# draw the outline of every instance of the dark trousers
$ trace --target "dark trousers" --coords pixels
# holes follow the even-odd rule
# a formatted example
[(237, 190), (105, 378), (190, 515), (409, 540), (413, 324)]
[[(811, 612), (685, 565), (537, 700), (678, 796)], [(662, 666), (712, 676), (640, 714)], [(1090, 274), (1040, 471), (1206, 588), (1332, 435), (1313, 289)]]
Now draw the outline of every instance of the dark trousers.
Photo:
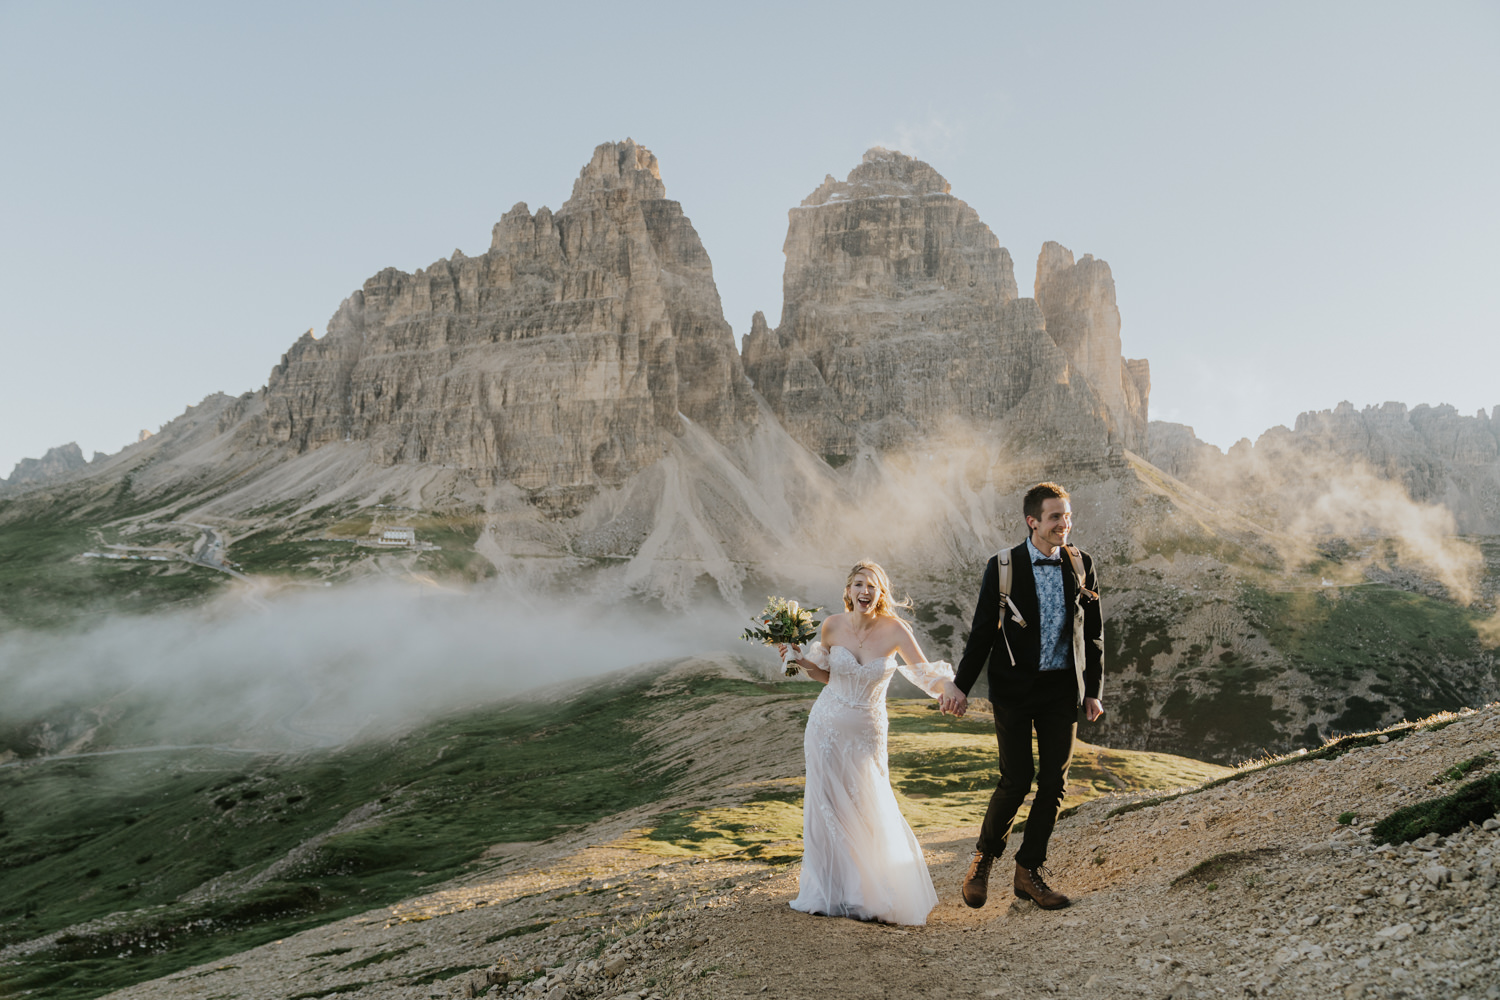
[[(1003, 694), (992, 694), (997, 735), (1000, 777), (981, 828), (977, 850), (998, 856), (1004, 853), (1016, 814), (1036, 778), (1037, 790), (1025, 825), (1022, 844), (1016, 855), (1016, 863), (1030, 870), (1043, 864), (1064, 792), (1077, 728), (1077, 699), (1075, 675), (1071, 670), (1041, 672), (1028, 696), (1007, 700)], [(1034, 766), (1032, 750), (1032, 731), (1036, 732), (1037, 756)]]

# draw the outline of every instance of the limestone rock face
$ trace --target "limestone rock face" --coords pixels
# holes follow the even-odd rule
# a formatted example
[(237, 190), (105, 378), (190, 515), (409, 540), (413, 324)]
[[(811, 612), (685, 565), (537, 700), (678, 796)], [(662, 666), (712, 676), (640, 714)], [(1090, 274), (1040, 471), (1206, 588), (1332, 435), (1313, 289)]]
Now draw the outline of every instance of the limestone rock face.
[(1075, 262), (1072, 251), (1050, 240), (1039, 253), (1034, 293), (1046, 319), (1047, 330), (1092, 387), (1108, 411), (1112, 437), (1124, 447), (1139, 452), (1145, 450), (1150, 368), (1145, 360), (1128, 360), (1121, 358), (1120, 321), (1112, 275), (1108, 264), (1087, 254)]
[(1197, 439), (1189, 427), (1152, 421), (1148, 454), (1152, 463), (1194, 487), (1225, 498), (1296, 494), (1287, 488), (1299, 481), (1335, 479), (1353, 469), (1366, 470), (1376, 477), (1400, 484), (1407, 497), (1419, 503), (1441, 504), (1453, 512), (1459, 532), (1485, 534), (1500, 532), (1500, 406), (1491, 414), (1480, 409), (1473, 417), (1460, 415), (1453, 407), (1421, 405), (1412, 408), (1393, 402), (1358, 409), (1346, 401), (1333, 409), (1301, 413), (1292, 428), (1274, 427), (1253, 442), (1242, 440), (1226, 453)]
[[(1009, 435), (1021, 450), (1050, 453), (1065, 463), (1105, 461), (1111, 445), (1144, 440), (1145, 395), (1149, 382), (1143, 363), (1128, 370), (1120, 360), (1118, 312), (1112, 328), (1096, 332), (1080, 316), (1102, 327), (1115, 300), (1107, 266), (1088, 258), (1081, 275), (1069, 260), (1049, 288), (1072, 338), (1064, 342), (1049, 334), (1050, 319), (1034, 300), (1018, 298), (1011, 256), (971, 207), (951, 194), (948, 182), (929, 165), (897, 152), (874, 148), (842, 183), (830, 177), (791, 214), (785, 246), (783, 319), (773, 332), (758, 314), (741, 348), (745, 369), (776, 415), (805, 447), (836, 462), (855, 454), (862, 444), (886, 448), (955, 420), (983, 423), (1009, 418)], [(1140, 434), (1113, 434), (1112, 427), (1130, 414), (1131, 399), (1142, 413)], [(1113, 363), (1102, 357), (1113, 343)], [(1070, 357), (1075, 348), (1089, 363)]]
[(24, 458), (17, 463), (8, 479), (0, 480), (0, 484), (15, 486), (43, 482), (84, 467), (88, 464), (75, 441), (49, 449), (41, 459)]
[[(1197, 438), (1192, 426), (1167, 421), (1149, 421), (1146, 449), (1143, 453), (1153, 465), (1176, 478), (1191, 483), (1194, 472), (1201, 466), (1224, 458), (1224, 454), (1216, 447)], [(1247, 440), (1241, 443), (1248, 446)]]
[(473, 471), (480, 480), (507, 481), (528, 490), (584, 490), (615, 483), (661, 457), (664, 438), (680, 432), (683, 416), (721, 437), (733, 437), (753, 418), (754, 408), (702, 243), (678, 204), (666, 199), (656, 157), (630, 140), (600, 145), (574, 184), (572, 195), (557, 213), (518, 204), (494, 227), (490, 249), (478, 258), (456, 253), (413, 275), (387, 268), (342, 304), (321, 339), (305, 334), (270, 375), (264, 415), (246, 425), (246, 444), (285, 444), (299, 452), (337, 441), (367, 442), (378, 463), (427, 462)]

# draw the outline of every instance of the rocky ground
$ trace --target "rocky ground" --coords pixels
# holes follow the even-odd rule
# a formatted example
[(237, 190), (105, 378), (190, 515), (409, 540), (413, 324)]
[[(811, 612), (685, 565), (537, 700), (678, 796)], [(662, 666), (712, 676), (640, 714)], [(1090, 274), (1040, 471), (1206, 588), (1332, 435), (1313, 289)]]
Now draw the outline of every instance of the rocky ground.
[[(430, 894), (111, 995), (118, 1000), (376, 998), (442, 998), (487, 995), (546, 1000), (795, 997), (1075, 995), (1085, 997), (1500, 997), (1500, 910), (1493, 905), (1500, 859), (1500, 820), (1397, 847), (1372, 843), (1371, 826), (1396, 808), (1446, 794), (1458, 784), (1441, 778), (1453, 766), (1500, 750), (1500, 705), (1331, 759), (1305, 759), (1240, 772), (1236, 779), (1162, 801), (1111, 797), (1089, 802), (1060, 822), (1053, 843), (1054, 884), (1074, 895), (1070, 909), (1048, 912), (1012, 898), (1002, 865), (985, 909), (968, 910), (957, 895), (974, 830), (944, 831), (923, 837), (941, 902), (925, 927), (888, 927), (798, 914), (786, 906), (796, 892), (797, 865), (771, 866), (734, 858), (666, 858), (620, 847), (630, 821), (607, 822), (560, 842), (495, 847), (493, 868)], [(1471, 771), (1465, 781), (1494, 769), (1493, 761)]]

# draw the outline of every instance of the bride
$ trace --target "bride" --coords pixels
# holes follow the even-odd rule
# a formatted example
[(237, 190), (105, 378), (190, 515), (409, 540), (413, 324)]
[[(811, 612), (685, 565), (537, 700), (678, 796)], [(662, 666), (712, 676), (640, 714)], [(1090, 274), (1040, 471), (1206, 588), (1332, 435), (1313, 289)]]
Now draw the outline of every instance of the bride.
[(798, 895), (790, 904), (797, 911), (898, 924), (923, 925), (938, 900), (919, 844), (899, 810), (888, 774), (886, 690), (896, 668), (929, 695), (941, 698), (943, 709), (961, 713), (966, 699), (953, 683), (954, 671), (946, 662), (926, 663), (907, 623), (896, 616), (888, 576), (878, 564), (861, 560), (849, 573), (843, 598), (846, 612), (830, 616), (822, 625), (821, 640), (799, 651), (797, 662), (809, 676), (827, 685), (810, 710), (805, 733), (804, 853)]

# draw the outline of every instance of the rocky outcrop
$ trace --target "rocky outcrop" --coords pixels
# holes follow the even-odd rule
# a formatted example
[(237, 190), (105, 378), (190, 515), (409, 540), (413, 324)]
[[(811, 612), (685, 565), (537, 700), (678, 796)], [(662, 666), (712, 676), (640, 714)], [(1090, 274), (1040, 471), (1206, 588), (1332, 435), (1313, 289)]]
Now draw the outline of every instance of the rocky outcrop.
[[(1063, 274), (1052, 287), (1062, 320), (1074, 321), (1067, 344), (1049, 334), (1049, 319), (1036, 300), (1018, 298), (1011, 256), (971, 207), (951, 194), (948, 182), (929, 165), (902, 154), (875, 147), (843, 182), (830, 177), (790, 214), (786, 251), (783, 315), (774, 331), (758, 313), (742, 346), (745, 369), (778, 418), (801, 444), (837, 465), (866, 446), (884, 449), (941, 429), (954, 420), (983, 425), (1002, 420), (1011, 455), (1046, 455), (1060, 467), (1095, 466), (1107, 462), (1112, 448), (1143, 438), (1146, 373), (1142, 364), (1128, 371), (1119, 357), (1118, 312), (1111, 331), (1099, 332), (1075, 320), (1089, 309), (1113, 308), (1113, 287), (1103, 266), (1103, 289), (1091, 300), (1074, 302), (1085, 281)], [(1100, 392), (1090, 368), (1071, 357), (1073, 351), (1097, 363), (1098, 377), (1111, 377), (1108, 394)], [(1113, 431), (1132, 416), (1131, 400), (1139, 407), (1141, 433)], [(1112, 367), (1100, 360), (1112, 342), (1115, 354)]]
[(1500, 534), (1500, 409), (1464, 417), (1450, 405), (1411, 407), (1395, 402), (1358, 409), (1346, 400), (1333, 409), (1301, 413), (1291, 430), (1282, 425), (1264, 432), (1253, 444), (1246, 438), (1224, 452), (1197, 439), (1188, 426), (1151, 421), (1147, 457), (1166, 472), (1210, 494), (1228, 498), (1291, 496), (1288, 486), (1312, 479), (1328, 481), (1355, 469), (1398, 484), (1413, 502), (1443, 505), (1453, 512), (1460, 533)]
[(77, 443), (69, 443), (49, 449), (41, 459), (24, 458), (17, 463), (8, 479), (0, 480), (0, 485), (15, 486), (38, 483), (54, 479), (78, 469), (84, 468), (87, 464)]
[(1050, 240), (1039, 253), (1034, 292), (1045, 318), (1047, 331), (1086, 379), (1108, 412), (1112, 440), (1133, 451), (1142, 452), (1146, 444), (1147, 407), (1150, 387), (1149, 364), (1144, 360), (1128, 360), (1121, 357), (1120, 320), (1112, 275), (1108, 264), (1087, 254), (1075, 262), (1072, 251)]
[[(1143, 455), (1154, 465), (1168, 474), (1185, 482), (1193, 483), (1196, 472), (1224, 459), (1224, 451), (1196, 437), (1194, 427), (1169, 421), (1148, 421), (1147, 442)], [(1249, 439), (1243, 439), (1235, 447), (1250, 447)]]
[(732, 437), (753, 420), (754, 409), (703, 246), (679, 204), (667, 199), (655, 156), (628, 139), (599, 146), (558, 213), (518, 204), (494, 227), (490, 249), (478, 258), (455, 254), (413, 274), (387, 268), (342, 304), (322, 338), (304, 335), (271, 373), (264, 414), (245, 427), (242, 444), (283, 445), (300, 452), (338, 441), (366, 442), (379, 463), (425, 462), (470, 470), (483, 482), (508, 481), (529, 491), (583, 491), (618, 482), (661, 457), (663, 438), (680, 432), (683, 417), (722, 437)]
[[(224, 511), (335, 496), (358, 504), (402, 489), (458, 498), (523, 520), (536, 510), (572, 522), (574, 553), (621, 559), (642, 539), (673, 534), (642, 513), (663, 496), (698, 511), (731, 510), (729, 536), (751, 522), (779, 531), (800, 522), (807, 493), (836, 491), (873, 473), (855, 468), (836, 485), (819, 479), (847, 459), (866, 453), (875, 467), (909, 444), (962, 439), (988, 471), (1005, 479), (1117, 472), (1149, 389), (1144, 364), (1119, 358), (1119, 320), (1107, 265), (1049, 243), (1038, 266), (1041, 300), (1019, 297), (1010, 253), (934, 168), (900, 153), (873, 148), (843, 182), (829, 178), (789, 215), (782, 319), (774, 330), (759, 313), (737, 353), (703, 245), (679, 204), (668, 199), (656, 157), (630, 140), (598, 146), (558, 210), (517, 205), (494, 225), (488, 250), (474, 257), (459, 251), (414, 273), (383, 269), (343, 302), (320, 337), (309, 331), (288, 349), (260, 393), (210, 401), (101, 465), (151, 489), (185, 475), (215, 487), (215, 508)], [(660, 541), (679, 564), (737, 566), (751, 559), (752, 542), (710, 546), (695, 535), (692, 558)]]

